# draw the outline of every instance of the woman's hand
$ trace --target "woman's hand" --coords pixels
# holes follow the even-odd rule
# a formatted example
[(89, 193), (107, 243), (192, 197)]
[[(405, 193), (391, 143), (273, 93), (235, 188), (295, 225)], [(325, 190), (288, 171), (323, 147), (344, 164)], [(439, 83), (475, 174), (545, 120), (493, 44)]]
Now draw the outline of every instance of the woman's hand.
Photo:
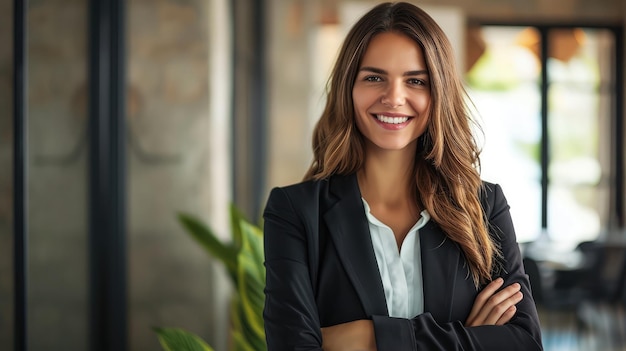
[(523, 296), (521, 292), (519, 283), (514, 283), (499, 291), (498, 290), (504, 283), (503, 278), (498, 278), (486, 286), (478, 295), (475, 301), (469, 316), (465, 324), (467, 327), (486, 325), (502, 325), (510, 321), (515, 314), (516, 310), (515, 305), (522, 300)]
[(327, 327), (321, 328), (323, 343), (322, 347), (324, 351), (376, 351), (376, 347), (373, 324), (372, 320), (358, 320)]

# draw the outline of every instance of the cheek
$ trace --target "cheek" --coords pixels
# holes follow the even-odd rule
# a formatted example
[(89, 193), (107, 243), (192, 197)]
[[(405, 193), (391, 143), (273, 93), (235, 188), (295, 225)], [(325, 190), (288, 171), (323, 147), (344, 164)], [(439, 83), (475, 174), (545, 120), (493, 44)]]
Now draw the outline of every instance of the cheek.
[(417, 131), (421, 134), (426, 131), (427, 128), (431, 121), (431, 102), (429, 96), (424, 96), (419, 99), (415, 99), (413, 107), (417, 113), (419, 117), (419, 123), (417, 127)]
[(364, 119), (368, 117), (367, 112), (370, 105), (367, 100), (365, 95), (355, 91), (352, 96), (353, 100), (353, 108), (357, 126), (361, 128)]
[(360, 99), (361, 95), (358, 90), (357, 88), (353, 88), (352, 95), (352, 104), (353, 114), (357, 130), (362, 131), (362, 123), (361, 116), (362, 104)]
[(363, 106), (362, 99), (363, 95), (359, 90), (355, 88), (353, 91), (352, 95), (353, 107), (356, 113), (358, 113), (358, 111), (362, 109), (362, 104)]
[(376, 101), (376, 93), (370, 89), (359, 89), (358, 87), (354, 87), (352, 94), (352, 98), (354, 105), (355, 110), (364, 112), (373, 105)]
[(430, 94), (423, 94), (421, 95), (415, 99), (416, 109), (420, 110), (423, 113), (430, 113), (430, 107), (431, 103)]

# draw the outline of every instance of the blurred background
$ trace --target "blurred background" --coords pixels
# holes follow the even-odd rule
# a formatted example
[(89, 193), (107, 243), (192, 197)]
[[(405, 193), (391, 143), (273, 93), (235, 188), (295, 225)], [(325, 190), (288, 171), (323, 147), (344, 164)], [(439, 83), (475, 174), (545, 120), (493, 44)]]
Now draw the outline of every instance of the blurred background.
[[(311, 160), (311, 132), (324, 104), (324, 89), (336, 52), (350, 24), (377, 2), (348, 0), (119, 0), (108, 2), (82, 0), (0, 1), (0, 281), (0, 350), (159, 350), (153, 326), (181, 327), (198, 334), (218, 350), (229, 349), (228, 306), (233, 291), (222, 267), (187, 236), (175, 216), (183, 211), (205, 221), (224, 241), (230, 238), (228, 207), (232, 202), (252, 221), (258, 223), (270, 188), (300, 181)], [(480, 125), (477, 135), (483, 147), (481, 170), (483, 179), (501, 184), (506, 194), (541, 316), (545, 350), (626, 350), (626, 249), (624, 171), (624, 58), (626, 6), (622, 0), (415, 0), (438, 21), (451, 39)], [(25, 84), (24, 96), (13, 78)]]

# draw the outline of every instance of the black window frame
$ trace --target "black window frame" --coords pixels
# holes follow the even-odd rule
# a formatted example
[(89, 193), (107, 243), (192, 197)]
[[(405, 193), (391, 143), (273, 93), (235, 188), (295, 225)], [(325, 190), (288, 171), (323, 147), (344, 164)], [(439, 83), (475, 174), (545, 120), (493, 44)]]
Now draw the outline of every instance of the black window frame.
[(615, 75), (611, 85), (614, 90), (614, 98), (612, 99), (611, 128), (612, 133), (611, 138), (610, 158), (611, 162), (609, 182), (610, 192), (608, 208), (615, 218), (609, 218), (609, 223), (603, 223), (610, 232), (624, 232), (626, 211), (624, 207), (625, 197), (625, 189), (624, 185), (626, 181), (624, 171), (625, 156), (624, 131), (624, 105), (623, 101), (624, 91), (624, 27), (619, 24), (611, 24), (576, 22), (550, 24), (528, 21), (511, 22), (493, 21), (486, 19), (470, 19), (467, 25), (475, 27), (493, 26), (508, 27), (530, 27), (536, 29), (540, 34), (540, 48), (539, 52), (541, 65), (540, 92), (541, 100), (540, 114), (541, 118), (540, 162), (541, 172), (541, 229), (545, 231), (548, 227), (548, 191), (549, 185), (548, 168), (550, 163), (549, 146), (548, 103), (549, 78), (548, 65), (549, 31), (556, 29), (570, 29), (577, 28), (610, 30), (615, 37), (615, 54), (613, 58), (613, 66), (615, 70)]
[[(104, 1), (88, 0), (88, 11), (85, 15), (89, 18), (88, 52), (89, 58), (89, 200), (89, 348), (95, 351), (123, 351), (127, 349), (126, 235), (125, 200), (125, 83), (125, 0)], [(28, 215), (27, 206), (28, 196), (27, 181), (28, 177), (27, 148), (28, 144), (27, 123), (27, 75), (28, 53), (26, 49), (27, 35), (28, 1), (13, 0), (13, 165), (13, 229), (14, 233), (13, 262), (14, 299), (13, 304), (13, 349), (17, 351), (28, 351)]]

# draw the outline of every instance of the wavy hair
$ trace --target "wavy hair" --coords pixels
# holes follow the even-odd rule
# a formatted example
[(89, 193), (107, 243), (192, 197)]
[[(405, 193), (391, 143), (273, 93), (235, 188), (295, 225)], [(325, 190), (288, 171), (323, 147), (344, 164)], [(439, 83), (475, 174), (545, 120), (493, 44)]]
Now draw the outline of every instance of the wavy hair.
[(443, 31), (427, 13), (412, 4), (400, 2), (379, 4), (362, 17), (350, 30), (339, 52), (337, 60), (327, 85), (327, 97), (325, 109), (315, 127), (313, 135), (313, 162), (305, 175), (304, 180), (328, 178), (334, 174), (353, 174), (364, 165), (364, 140), (355, 123), (355, 113), (352, 98), (352, 91), (361, 61), (372, 38), (382, 32), (393, 32), (403, 34), (415, 41), (422, 49), (430, 80), (431, 98), (429, 123), (424, 133), (419, 139), (414, 165), (414, 181), (417, 199), (444, 231), (448, 237), (460, 246), (469, 264), (469, 273), (477, 287), (490, 281), (500, 252), (488, 232), (487, 221), (479, 200), (482, 183), (478, 169), (480, 151), (473, 136), (467, 96), (456, 68), (451, 44)]

